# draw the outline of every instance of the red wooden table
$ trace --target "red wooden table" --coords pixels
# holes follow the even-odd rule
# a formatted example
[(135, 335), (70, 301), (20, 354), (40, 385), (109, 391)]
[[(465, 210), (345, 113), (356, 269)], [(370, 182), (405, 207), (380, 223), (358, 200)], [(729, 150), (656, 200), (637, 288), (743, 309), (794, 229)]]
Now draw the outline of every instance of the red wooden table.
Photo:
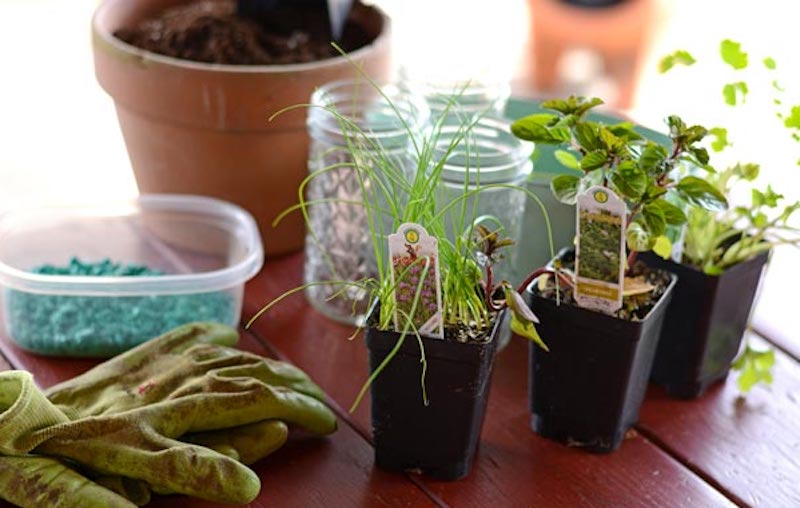
[[(530, 430), (527, 394), (527, 344), (517, 338), (497, 356), (491, 394), (480, 447), (471, 475), (459, 482), (442, 482), (415, 475), (391, 474), (374, 468), (370, 437), (368, 397), (353, 415), (346, 411), (367, 375), (367, 357), (362, 338), (347, 342), (351, 329), (334, 323), (312, 310), (301, 295), (295, 295), (276, 307), (242, 335), (241, 348), (289, 361), (302, 368), (329, 393), (329, 402), (341, 418), (338, 432), (327, 438), (293, 438), (282, 449), (254, 466), (262, 481), (262, 493), (250, 506), (298, 507), (401, 506), (513, 507), (536, 506), (743, 506), (800, 507), (800, 337), (784, 316), (784, 323), (757, 313), (754, 327), (771, 337), (753, 336), (755, 343), (771, 342), (779, 347), (774, 384), (769, 390), (755, 388), (746, 399), (739, 398), (733, 377), (709, 390), (703, 398), (693, 401), (670, 400), (660, 389), (651, 388), (641, 412), (641, 420), (616, 453), (595, 455), (542, 439)], [(0, 341), (0, 369), (15, 368), (30, 370), (43, 388), (78, 374), (97, 362), (86, 360), (52, 359), (25, 353), (3, 337)], [(268, 261), (260, 275), (248, 284), (243, 318), (251, 316), (267, 301), (301, 282), (302, 254)], [(179, 496), (155, 497), (150, 507), (219, 506)], [(772, 277), (766, 284), (779, 285), (781, 280)]]

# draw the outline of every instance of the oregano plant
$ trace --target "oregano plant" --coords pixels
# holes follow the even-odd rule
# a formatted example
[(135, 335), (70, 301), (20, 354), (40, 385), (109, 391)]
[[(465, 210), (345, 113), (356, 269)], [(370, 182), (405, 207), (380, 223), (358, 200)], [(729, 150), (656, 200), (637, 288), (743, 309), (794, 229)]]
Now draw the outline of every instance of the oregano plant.
[[(760, 173), (760, 165), (753, 163), (737, 163), (710, 176), (709, 180), (722, 195), (729, 196), (734, 189), (750, 185), (750, 201), (719, 213), (695, 208), (689, 212), (685, 235), (682, 262), (692, 265), (710, 275), (721, 275), (726, 270), (777, 246), (786, 244), (800, 247), (800, 229), (791, 223), (800, 208), (800, 201), (791, 202), (769, 185), (759, 188), (754, 185)], [(744, 104), (749, 92), (748, 82), (742, 72), (749, 68), (751, 57), (739, 42), (725, 38), (719, 44), (719, 57), (731, 70), (732, 77), (722, 87), (723, 102), (728, 106), (739, 107)], [(771, 350), (761, 351), (747, 344), (731, 368), (740, 372), (737, 385), (744, 394), (758, 383), (771, 384), (772, 378), (770, 370), (774, 362), (774, 354)], [(800, 105), (787, 106), (784, 102), (784, 90), (774, 73), (779, 66), (773, 57), (765, 56), (759, 60), (770, 80), (771, 106), (775, 108), (775, 115), (794, 141), (800, 141)], [(662, 57), (659, 68), (662, 73), (679, 64), (689, 66), (696, 63), (696, 59), (684, 49)], [(709, 131), (714, 138), (709, 147), (716, 152), (730, 149), (734, 143), (726, 127), (715, 127)]]

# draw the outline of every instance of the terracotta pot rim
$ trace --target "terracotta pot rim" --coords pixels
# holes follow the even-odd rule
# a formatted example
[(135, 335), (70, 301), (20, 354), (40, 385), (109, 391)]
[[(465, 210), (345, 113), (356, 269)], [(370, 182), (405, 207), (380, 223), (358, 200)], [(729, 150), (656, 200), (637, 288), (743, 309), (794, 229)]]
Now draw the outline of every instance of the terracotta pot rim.
[(271, 65), (243, 65), (208, 63), (182, 59), (151, 52), (127, 43), (115, 37), (101, 22), (103, 16), (118, 3), (131, 0), (104, 0), (96, 9), (92, 17), (92, 31), (95, 37), (111, 48), (133, 57), (142, 62), (152, 62), (193, 71), (216, 72), (232, 74), (293, 74), (316, 71), (321, 68), (338, 66), (350, 60), (360, 60), (364, 54), (372, 52), (375, 48), (388, 44), (391, 30), (391, 22), (387, 14), (377, 6), (370, 4), (364, 6), (375, 11), (381, 16), (383, 25), (379, 34), (372, 42), (353, 51), (344, 56), (337, 56), (311, 62)]

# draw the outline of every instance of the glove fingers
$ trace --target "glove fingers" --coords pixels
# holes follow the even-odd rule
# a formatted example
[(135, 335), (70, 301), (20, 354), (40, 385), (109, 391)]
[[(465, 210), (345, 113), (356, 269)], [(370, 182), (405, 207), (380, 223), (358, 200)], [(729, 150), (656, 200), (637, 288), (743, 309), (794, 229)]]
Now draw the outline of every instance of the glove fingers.
[(181, 437), (182, 441), (188, 442), (205, 446), (225, 455), (229, 456), (247, 465), (254, 463), (278, 449), (285, 443), (288, 437), (288, 426), (280, 420), (266, 420), (251, 424), (227, 429), (186, 435)]
[[(130, 432), (138, 427), (129, 423), (118, 432), (109, 433), (105, 438), (86, 439), (81, 437), (81, 428), (76, 426), (76, 436), (68, 438), (55, 438), (43, 444), (37, 451), (71, 459), (104, 475), (117, 475), (144, 481), (157, 493), (178, 493), (218, 502), (246, 504), (253, 500), (260, 492), (260, 480), (254, 472), (237, 461), (207, 448), (166, 438), (141, 422), (136, 432)], [(136, 419), (138, 414), (126, 413), (116, 417), (119, 423)]]
[(177, 437), (189, 432), (202, 432), (235, 427), (269, 419), (277, 419), (289, 423), (299, 425), (310, 432), (321, 435), (330, 434), (336, 430), (336, 418), (332, 411), (322, 402), (314, 398), (282, 386), (269, 386), (252, 377), (228, 378), (216, 376), (210, 380), (208, 392), (198, 393), (181, 398), (162, 402), (142, 409), (158, 416), (152, 420), (158, 431), (167, 436)]
[[(72, 379), (49, 388), (45, 393), (50, 400), (75, 418), (116, 412), (143, 405), (153, 401), (135, 398), (129, 392), (147, 388), (146, 381), (153, 377), (176, 371), (175, 367), (180, 367), (181, 353), (197, 344), (214, 344), (219, 349), (225, 349), (220, 346), (234, 346), (238, 340), (238, 333), (233, 327), (209, 322), (199, 322), (184, 325), (140, 345), (99, 365), (83, 374)], [(191, 375), (187, 368), (180, 371), (185, 376)], [(157, 395), (152, 393), (151, 398)]]
[(251, 355), (255, 358), (254, 362), (249, 364), (224, 368), (213, 373), (218, 376), (227, 378), (246, 377), (251, 377), (259, 380), (268, 385), (286, 387), (314, 398), (323, 402), (325, 396), (324, 392), (300, 369), (290, 364), (283, 362)]
[(43, 457), (25, 456), (27, 457), (0, 457), (0, 498), (22, 507), (29, 508), (137, 508), (134, 504), (123, 497), (93, 482), (56, 460)]

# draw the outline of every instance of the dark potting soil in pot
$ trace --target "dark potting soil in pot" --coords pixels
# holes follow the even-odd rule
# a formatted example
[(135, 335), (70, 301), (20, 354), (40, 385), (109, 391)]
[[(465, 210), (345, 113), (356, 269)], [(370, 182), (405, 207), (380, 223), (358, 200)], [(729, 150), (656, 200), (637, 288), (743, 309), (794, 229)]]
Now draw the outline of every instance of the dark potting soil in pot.
[[(610, 315), (618, 318), (631, 321), (642, 321), (661, 298), (671, 282), (670, 276), (667, 272), (659, 270), (651, 270), (643, 262), (636, 262), (628, 275), (632, 277), (643, 277), (645, 282), (653, 286), (653, 290), (648, 293), (623, 297), (623, 307)], [(576, 306), (572, 288), (561, 284), (559, 288), (561, 303)], [(540, 297), (556, 300), (556, 288), (553, 277), (549, 277), (545, 288), (538, 293)], [(570, 252), (562, 257), (563, 267), (570, 270), (574, 270), (574, 253)]]
[[(142, 21), (137, 26), (123, 28), (113, 33), (116, 37), (130, 44), (149, 51), (177, 58), (201, 62), (235, 65), (276, 65), (309, 62), (335, 57), (340, 54), (330, 45), (331, 37), (327, 13), (322, 2), (319, 9), (306, 4), (290, 5), (267, 17), (249, 19), (238, 15), (236, 0), (198, 0), (164, 10), (159, 16)], [(351, 52), (372, 42), (372, 38), (356, 23), (348, 21), (339, 44), (345, 52)]]

